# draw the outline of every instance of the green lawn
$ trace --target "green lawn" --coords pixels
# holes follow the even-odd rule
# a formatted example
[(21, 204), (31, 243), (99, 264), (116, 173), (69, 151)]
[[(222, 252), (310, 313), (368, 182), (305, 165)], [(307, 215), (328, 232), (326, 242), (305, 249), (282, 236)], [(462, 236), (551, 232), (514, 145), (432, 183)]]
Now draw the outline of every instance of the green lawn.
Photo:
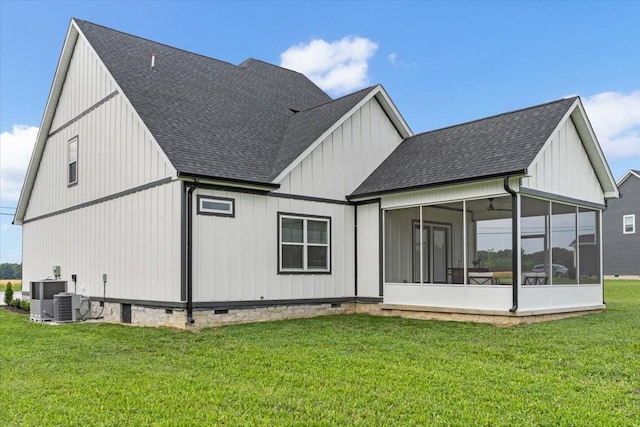
[(90, 426), (153, 425), (180, 426), (203, 425), (324, 425), (595, 426), (640, 426), (640, 281), (609, 281), (606, 286), (607, 312), (537, 325), (501, 328), (480, 324), (427, 321), (352, 315), (223, 327), (197, 333), (167, 329), (141, 328), (102, 324), (76, 324), (58, 327), (27, 322), (27, 317), (0, 310), (0, 425), (59, 425)]

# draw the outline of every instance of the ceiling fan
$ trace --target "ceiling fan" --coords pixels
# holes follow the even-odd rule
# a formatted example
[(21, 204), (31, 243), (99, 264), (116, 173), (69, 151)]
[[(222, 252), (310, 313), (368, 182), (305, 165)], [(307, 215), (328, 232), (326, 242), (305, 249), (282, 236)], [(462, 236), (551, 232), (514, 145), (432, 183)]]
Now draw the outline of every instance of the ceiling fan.
[(511, 209), (506, 209), (496, 208), (493, 203), (494, 198), (488, 198), (489, 203), (486, 209), (488, 211), (500, 211), (511, 212)]

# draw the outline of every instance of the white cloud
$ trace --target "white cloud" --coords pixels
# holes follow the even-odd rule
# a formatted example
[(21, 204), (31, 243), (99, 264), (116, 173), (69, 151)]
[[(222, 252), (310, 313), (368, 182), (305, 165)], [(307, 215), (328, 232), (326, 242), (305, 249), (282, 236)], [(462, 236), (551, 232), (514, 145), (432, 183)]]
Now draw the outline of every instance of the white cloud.
[(2, 132), (0, 135), (0, 203), (4, 206), (15, 206), (19, 197), (26, 171), (37, 135), (38, 128), (29, 126), (19, 125), (14, 125), (11, 132)]
[(329, 42), (316, 38), (307, 44), (300, 44), (291, 47), (281, 54), (281, 66), (304, 74), (322, 89), (335, 95), (345, 94), (368, 84), (368, 61), (374, 54), (378, 47), (376, 43), (366, 38), (360, 37), (345, 37), (340, 40)]
[(635, 90), (629, 93), (611, 92), (604, 92), (583, 99), (585, 108), (595, 132), (605, 154), (609, 158), (626, 158), (640, 155), (640, 90)]
[(387, 58), (393, 68), (397, 69), (414, 67), (416, 66), (415, 62), (411, 63), (408, 63), (398, 58), (398, 57), (397, 53), (393, 52), (391, 54), (387, 55)]
[(387, 58), (391, 64), (392, 66), (396, 67), (398, 59), (397, 58), (397, 54), (394, 52), (387, 56)]

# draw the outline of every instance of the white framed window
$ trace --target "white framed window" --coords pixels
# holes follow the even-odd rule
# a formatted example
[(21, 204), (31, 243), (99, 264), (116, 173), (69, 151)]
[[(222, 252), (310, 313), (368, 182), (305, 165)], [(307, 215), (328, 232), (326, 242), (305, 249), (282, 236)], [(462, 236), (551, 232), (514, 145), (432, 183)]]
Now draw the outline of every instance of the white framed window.
[(235, 217), (235, 200), (231, 198), (227, 198), (199, 195), (197, 196), (197, 207), (198, 205), (197, 213), (200, 215), (209, 215), (229, 217)]
[(78, 178), (78, 136), (76, 136), (69, 140), (68, 143), (68, 186), (71, 186), (77, 184)]
[(295, 273), (299, 274), (310, 273), (330, 274), (330, 261), (331, 251), (330, 247), (331, 221), (329, 217), (315, 216), (307, 216), (296, 214), (278, 213), (278, 232), (279, 236), (278, 251), (278, 273)]
[(623, 234), (634, 234), (635, 232), (635, 214), (630, 214), (632, 215), (624, 215), (623, 218)]

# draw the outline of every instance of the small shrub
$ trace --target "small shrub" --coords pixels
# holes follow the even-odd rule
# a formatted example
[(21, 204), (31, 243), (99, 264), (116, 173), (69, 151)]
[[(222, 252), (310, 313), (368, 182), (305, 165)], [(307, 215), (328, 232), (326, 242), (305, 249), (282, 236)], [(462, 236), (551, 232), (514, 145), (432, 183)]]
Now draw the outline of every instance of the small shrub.
[(11, 283), (10, 281), (9, 283), (7, 283), (5, 292), (4, 296), (4, 300), (5, 304), (10, 305), (13, 299), (13, 294), (14, 294)]
[(30, 311), (30, 304), (28, 300), (20, 300), (20, 308), (25, 311)]

